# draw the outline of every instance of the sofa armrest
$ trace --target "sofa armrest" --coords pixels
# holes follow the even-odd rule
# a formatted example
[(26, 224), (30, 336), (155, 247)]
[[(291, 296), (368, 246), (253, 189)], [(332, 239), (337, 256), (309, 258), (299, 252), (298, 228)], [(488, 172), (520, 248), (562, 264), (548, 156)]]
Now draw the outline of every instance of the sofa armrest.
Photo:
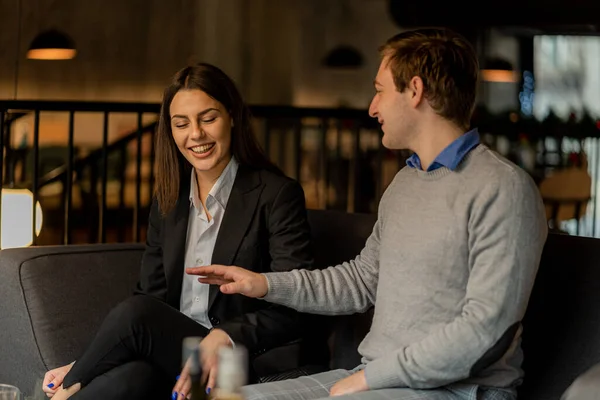
[(48, 246), (0, 250), (0, 291), (2, 298), (0, 315), (0, 382), (16, 385), (26, 394), (33, 393), (36, 384), (47, 370), (66, 364), (76, 359), (91, 340), (105, 316), (115, 305), (133, 293), (138, 277), (144, 246), (140, 244), (101, 244), (97, 245)]

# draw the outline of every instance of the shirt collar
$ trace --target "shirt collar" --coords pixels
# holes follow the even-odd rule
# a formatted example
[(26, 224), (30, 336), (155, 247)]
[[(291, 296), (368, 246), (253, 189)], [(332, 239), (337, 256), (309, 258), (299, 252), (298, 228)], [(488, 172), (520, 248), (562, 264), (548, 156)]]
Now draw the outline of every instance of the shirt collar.
[[(231, 159), (211, 189), (207, 197), (207, 207), (209, 206), (210, 202), (215, 201), (225, 210), (233, 186), (239, 165), (239, 164), (233, 155)], [(189, 199), (190, 201), (190, 207), (195, 207), (200, 213), (203, 209), (203, 208), (200, 202), (199, 195), (197, 191), (197, 187), (195, 170), (192, 167)]]
[[(445, 167), (453, 171), (457, 168), (460, 163), (468, 153), (480, 143), (480, 137), (477, 129), (475, 128), (462, 135), (445, 148), (434, 160), (427, 170), (430, 171), (441, 167)], [(407, 159), (406, 163), (409, 167), (417, 169), (422, 169), (420, 159), (416, 153), (414, 153)]]

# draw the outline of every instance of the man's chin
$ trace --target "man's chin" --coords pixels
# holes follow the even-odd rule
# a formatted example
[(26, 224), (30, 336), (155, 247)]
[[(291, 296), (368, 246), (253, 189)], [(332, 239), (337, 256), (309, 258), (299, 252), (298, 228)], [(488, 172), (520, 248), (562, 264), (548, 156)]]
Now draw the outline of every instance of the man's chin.
[(382, 138), (382, 145), (386, 148), (390, 150), (401, 150), (400, 144), (398, 142), (389, 136), (391, 135), (384, 133), (384, 134)]

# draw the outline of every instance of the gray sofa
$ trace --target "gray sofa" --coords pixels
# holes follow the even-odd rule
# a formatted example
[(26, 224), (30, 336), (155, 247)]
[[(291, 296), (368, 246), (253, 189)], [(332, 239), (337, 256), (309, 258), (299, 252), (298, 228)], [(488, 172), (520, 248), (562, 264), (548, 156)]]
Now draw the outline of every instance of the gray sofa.
[[(40, 379), (47, 370), (76, 359), (91, 339), (104, 317), (115, 304), (130, 295), (136, 282), (143, 246), (136, 244), (112, 245), (60, 246), (8, 250), (0, 251), (0, 294), (2, 298), (0, 309), (0, 382), (16, 385), (29, 395), (39, 390)], [(558, 400), (573, 379), (600, 360), (600, 240), (551, 234), (545, 248), (537, 280), (524, 323), (523, 345), (525, 354), (525, 381), (520, 390), (520, 399)], [(326, 266), (352, 258), (359, 253), (374, 224), (374, 216), (330, 211), (309, 211), (309, 219), (316, 245), (317, 265)], [(371, 312), (345, 317), (322, 317), (329, 336), (327, 340), (329, 352), (321, 368), (351, 368), (359, 364), (358, 345), (370, 327)]]
[[(2, 301), (0, 308), (0, 383), (13, 384), (29, 395), (39, 392), (41, 379), (47, 370), (69, 363), (78, 357), (90, 341), (109, 310), (132, 293), (137, 280), (141, 258), (144, 248), (143, 244), (103, 244), (99, 245), (50, 246), (0, 250), (0, 294)], [(315, 240), (318, 265), (330, 265), (356, 256), (364, 244), (374, 224), (374, 216), (310, 210), (309, 217)], [(345, 329), (352, 323), (350, 318), (323, 319), (323, 323), (334, 328), (332, 332), (339, 342), (346, 340), (349, 351), (334, 352), (332, 359), (335, 365), (351, 367), (360, 361), (355, 348), (370, 325), (369, 314), (366, 314), (367, 323), (356, 331)], [(326, 369), (328, 365), (307, 365), (304, 371), (290, 371), (290, 376)], [(262, 365), (281, 355), (265, 353), (262, 357)], [(261, 376), (262, 380), (279, 379), (285, 375), (275, 376)], [(330, 357), (306, 357), (312, 359), (328, 360)]]

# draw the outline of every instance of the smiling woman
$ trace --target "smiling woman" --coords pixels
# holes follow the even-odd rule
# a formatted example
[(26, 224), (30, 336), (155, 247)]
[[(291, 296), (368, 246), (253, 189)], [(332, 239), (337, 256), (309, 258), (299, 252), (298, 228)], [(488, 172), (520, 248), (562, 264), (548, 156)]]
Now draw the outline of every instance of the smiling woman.
[[(279, 373), (290, 367), (288, 360), (301, 360), (302, 346), (288, 344), (316, 329), (307, 316), (287, 308), (242, 297), (221, 296), (217, 286), (201, 283), (190, 268), (214, 264), (237, 265), (258, 273), (312, 267), (313, 257), (303, 191), (299, 183), (287, 177), (265, 157), (251, 129), (250, 114), (234, 84), (220, 69), (208, 64), (199, 64), (179, 70), (164, 94), (157, 135), (157, 178), (156, 197), (151, 208), (146, 248), (142, 261), (139, 282), (134, 296), (124, 301), (109, 313), (92, 343), (76, 363), (50, 370), (44, 378), (44, 391), (55, 399), (65, 399), (78, 392), (86, 399), (119, 399), (184, 398), (189, 394), (190, 381), (186, 371), (181, 371), (181, 348), (184, 337), (201, 336), (201, 359), (207, 393), (215, 386), (218, 350), (233, 345), (247, 347), (251, 363), (265, 353), (262, 363), (266, 375)], [(268, 355), (269, 351), (279, 347), (277, 357)], [(257, 373), (250, 369), (250, 376), (257, 379)], [(284, 362), (277, 366), (273, 360)]]

